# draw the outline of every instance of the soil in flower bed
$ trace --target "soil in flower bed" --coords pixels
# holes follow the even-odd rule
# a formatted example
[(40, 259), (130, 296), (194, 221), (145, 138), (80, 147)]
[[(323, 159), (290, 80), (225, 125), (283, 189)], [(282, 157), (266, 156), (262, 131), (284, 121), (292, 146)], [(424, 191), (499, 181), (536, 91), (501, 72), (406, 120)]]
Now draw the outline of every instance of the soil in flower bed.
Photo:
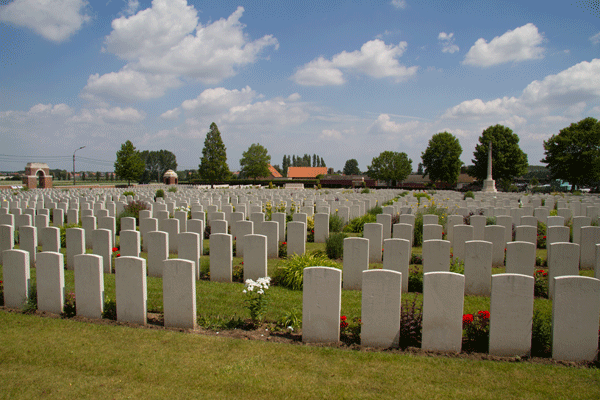
[[(343, 341), (331, 343), (306, 344), (302, 342), (302, 330), (291, 331), (272, 330), (273, 325), (265, 322), (259, 326), (254, 326), (249, 318), (241, 328), (215, 331), (198, 327), (192, 330), (188, 329), (165, 327), (163, 314), (157, 313), (148, 313), (147, 326), (137, 324), (117, 321), (108, 319), (94, 319), (78, 316), (69, 319), (76, 321), (111, 326), (122, 326), (140, 329), (154, 329), (176, 331), (186, 334), (194, 334), (223, 337), (242, 340), (253, 340), (318, 347), (330, 347), (352, 351), (371, 352), (384, 352), (394, 354), (409, 354), (414, 356), (441, 357), (475, 360), (481, 360), (511, 362), (530, 362), (538, 364), (559, 365), (582, 368), (600, 368), (600, 361), (590, 362), (578, 362), (558, 361), (550, 358), (530, 357), (503, 357), (493, 356), (485, 353), (467, 352), (456, 353), (433, 351), (426, 351), (419, 348), (411, 347), (404, 349), (381, 349), (364, 346), (354, 343), (349, 344)], [(34, 311), (36, 316), (47, 318), (61, 318), (60, 315), (47, 312)], [(21, 311), (0, 306), (0, 312), (8, 312), (21, 313)]]

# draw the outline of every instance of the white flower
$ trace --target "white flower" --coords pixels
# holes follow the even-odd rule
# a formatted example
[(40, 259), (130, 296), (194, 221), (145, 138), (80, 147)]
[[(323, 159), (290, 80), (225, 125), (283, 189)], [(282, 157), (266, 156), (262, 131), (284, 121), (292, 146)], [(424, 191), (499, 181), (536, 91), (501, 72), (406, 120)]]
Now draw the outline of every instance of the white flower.
[(260, 289), (256, 292), (259, 294), (264, 294), (264, 293), (263, 289)]
[(244, 288), (243, 293), (247, 293), (247, 289), (246, 291)]

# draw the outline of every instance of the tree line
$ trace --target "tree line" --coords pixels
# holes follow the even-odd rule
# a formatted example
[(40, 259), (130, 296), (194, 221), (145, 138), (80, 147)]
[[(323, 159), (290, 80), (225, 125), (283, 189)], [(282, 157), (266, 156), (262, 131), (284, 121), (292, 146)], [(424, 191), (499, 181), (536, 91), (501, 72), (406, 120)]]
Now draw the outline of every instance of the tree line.
[[(584, 185), (597, 185), (600, 180), (600, 121), (589, 117), (560, 130), (543, 143), (545, 158), (539, 161), (546, 164), (550, 178), (570, 182), (574, 190)], [(481, 183), (487, 178), (489, 145), (492, 144), (492, 178), (506, 190), (516, 177), (525, 175), (528, 171), (528, 158), (519, 145), (519, 137), (510, 128), (498, 124), (484, 129), (473, 152), (472, 165), (467, 168), (467, 173)], [(463, 150), (458, 139), (451, 133), (444, 131), (433, 135), (422, 153), (418, 171), (423, 177), (429, 176), (430, 181), (455, 185), (461, 172), (465, 167), (460, 159)], [(115, 174), (126, 180), (162, 179), (162, 175), (168, 169), (176, 170), (177, 166), (175, 155), (167, 150), (138, 152), (129, 139), (116, 154)], [(205, 139), (197, 175), (201, 179), (210, 183), (230, 180), (232, 176), (227, 163), (226, 149), (217, 126), (213, 121)], [(371, 178), (387, 182), (393, 186), (405, 180), (412, 171), (412, 161), (405, 152), (384, 151), (372, 160), (365, 173)], [(251, 145), (242, 155), (240, 177), (253, 179), (271, 175), (269, 168), (271, 157), (265, 147), (257, 143)], [(322, 156), (305, 154), (301, 156), (284, 155), (282, 165), (272, 166), (286, 176), (289, 166), (305, 166), (322, 167), (326, 166)], [(346, 176), (361, 174), (355, 158), (346, 161), (343, 172)]]

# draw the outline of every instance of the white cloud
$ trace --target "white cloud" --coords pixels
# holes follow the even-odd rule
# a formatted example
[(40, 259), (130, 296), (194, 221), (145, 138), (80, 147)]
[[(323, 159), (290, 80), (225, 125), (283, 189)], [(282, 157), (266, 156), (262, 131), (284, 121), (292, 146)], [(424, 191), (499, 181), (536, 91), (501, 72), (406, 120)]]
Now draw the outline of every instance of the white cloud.
[(52, 115), (61, 115), (66, 116), (71, 114), (72, 112), (71, 108), (67, 105), (63, 103), (54, 105), (50, 104), (42, 104), (40, 103), (30, 108), (28, 114), (32, 115), (45, 113), (49, 113)]
[(450, 33), (448, 34), (444, 32), (440, 32), (438, 36), (438, 40), (439, 40), (442, 47), (442, 52), (452, 54), (458, 51), (459, 51), (459, 47), (454, 42), (454, 33)]
[(480, 99), (468, 100), (447, 110), (443, 117), (448, 118), (471, 117), (471, 118), (476, 117), (500, 115), (506, 115), (515, 112), (521, 105), (519, 99), (512, 97), (504, 97), (485, 102)]
[(139, 1), (137, 0), (127, 0), (127, 3), (125, 8), (122, 12), (126, 15), (134, 15), (139, 7)]
[(168, 89), (179, 87), (182, 82), (174, 75), (153, 74), (143, 73), (126, 67), (117, 72), (112, 72), (102, 75), (96, 74), (90, 75), (86, 85), (82, 92), (81, 97), (90, 100), (94, 100), (100, 98), (109, 98), (121, 101), (126, 101), (147, 100), (162, 97)]
[(112, 72), (101, 76), (97, 74), (91, 75), (81, 97), (88, 98), (92, 93), (96, 98), (105, 96), (127, 101), (144, 100), (163, 96), (166, 90), (179, 86), (181, 77), (196, 79), (206, 84), (214, 84), (235, 75), (240, 67), (256, 62), (261, 53), (268, 47), (278, 48), (278, 40), (269, 34), (252, 42), (244, 32), (245, 25), (239, 22), (244, 10), (241, 6), (226, 19), (222, 19), (203, 25), (198, 22), (198, 12), (185, 0), (153, 0), (151, 7), (129, 17), (123, 16), (112, 22), (112, 32), (106, 37), (104, 51), (112, 53), (129, 62), (118, 72)]
[(559, 106), (569, 106), (578, 102), (596, 100), (600, 95), (600, 65), (600, 59), (594, 59), (590, 62), (584, 61), (573, 66), (554, 75), (548, 75), (541, 81), (534, 81), (525, 88), (521, 97), (524, 102), (528, 104)]
[(412, 137), (411, 133), (419, 126), (420, 122), (415, 120), (402, 123), (397, 123), (391, 120), (390, 116), (387, 114), (380, 114), (367, 130), (368, 133), (375, 134), (386, 134), (392, 137), (398, 137), (399, 135), (409, 139)]
[(288, 96), (287, 100), (293, 102), (297, 101), (301, 99), (301, 95), (297, 93), (294, 93), (289, 96)]
[(397, 9), (405, 9), (407, 6), (406, 0), (392, 0), (391, 3), (391, 5), (395, 7)]
[(324, 129), (319, 137), (320, 140), (340, 140), (343, 138), (341, 133), (337, 130), (333, 129), (330, 130)]
[(542, 34), (538, 33), (538, 29), (532, 22), (511, 31), (509, 30), (501, 36), (496, 37), (489, 42), (482, 38), (478, 39), (468, 52), (463, 60), (463, 64), (471, 65), (481, 67), (488, 67), (509, 62), (517, 62), (534, 59), (539, 59), (543, 58), (544, 48), (540, 46), (544, 39)]
[(266, 101), (232, 107), (227, 114), (222, 116), (222, 120), (234, 125), (274, 125), (278, 126), (297, 125), (307, 120), (309, 116), (307, 112), (301, 107), (296, 105), (290, 105), (282, 101), (266, 100)]
[(112, 108), (97, 108), (92, 110), (88, 109), (82, 109), (79, 114), (68, 119), (67, 122), (72, 123), (80, 123), (101, 125), (107, 123), (136, 123), (145, 119), (145, 113), (130, 107), (126, 108), (114, 107)]
[(0, 21), (7, 22), (31, 29), (46, 39), (58, 43), (66, 40), (81, 28), (84, 23), (90, 21), (90, 16), (85, 14), (85, 9), (88, 3), (84, 0), (55, 0), (51, 1), (29, 0), (16, 0), (6, 5), (0, 7)]
[(196, 99), (190, 100), (185, 100), (182, 104), (182, 108), (188, 111), (192, 110), (196, 110), (200, 113), (205, 114), (228, 110), (233, 107), (248, 104), (257, 96), (255, 91), (254, 91), (248, 86), (247, 86), (241, 90), (229, 90), (222, 87), (204, 90)]
[(363, 74), (375, 78), (391, 77), (397, 82), (403, 81), (416, 73), (418, 67), (414, 66), (408, 68), (400, 64), (397, 59), (403, 54), (407, 46), (407, 42), (400, 42), (397, 46), (387, 45), (381, 40), (376, 39), (367, 42), (358, 50), (351, 52), (344, 51), (333, 56), (331, 60), (320, 57), (302, 66), (292, 77), (295, 82), (302, 85), (316, 86), (331, 85), (342, 85), (345, 81), (342, 69), (350, 72)]
[(596, 45), (600, 44), (600, 32), (597, 33), (589, 38), (593, 45)]
[(173, 120), (177, 119), (181, 112), (180, 112), (179, 108), (174, 108), (176, 109), (169, 110), (160, 115), (161, 118), (164, 119), (169, 120)]

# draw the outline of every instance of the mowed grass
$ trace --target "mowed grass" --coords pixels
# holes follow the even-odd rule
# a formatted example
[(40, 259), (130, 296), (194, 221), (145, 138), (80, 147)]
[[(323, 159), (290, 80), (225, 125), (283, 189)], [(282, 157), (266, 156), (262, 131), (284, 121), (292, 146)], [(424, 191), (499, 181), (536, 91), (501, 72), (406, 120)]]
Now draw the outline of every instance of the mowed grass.
[(0, 312), (0, 364), (0, 398), (13, 399), (62, 398), (143, 398), (147, 399), (182, 398), (242, 398), (246, 399), (289, 398), (312, 399), (316, 398), (365, 399), (399, 398), (404, 399), (595, 399), (600, 398), (600, 373), (598, 369), (529, 363), (501, 362), (380, 352), (353, 351), (323, 347), (248, 341), (167, 331), (99, 325), (60, 319), (43, 318), (15, 313)]
[[(170, 331), (90, 324), (66, 319), (54, 319), (0, 311), (0, 398), (249, 398), (367, 398), (448, 399), (457, 398), (522, 399), (600, 399), (600, 371), (596, 369), (531, 363), (499, 362), (447, 357), (434, 357), (386, 352), (353, 351), (327, 347), (295, 345), (214, 337)], [(228, 319), (237, 316), (248, 319), (241, 283), (226, 284), (199, 280), (196, 284), (197, 296), (197, 313), (199, 317)], [(265, 317), (269, 321), (277, 321), (293, 310), (302, 313), (302, 292), (273, 286), (269, 290), (270, 303)], [(362, 292), (342, 290), (342, 315), (360, 318)], [(162, 279), (148, 277), (148, 309), (152, 312), (162, 312)], [(464, 308), (466, 314), (489, 308), (489, 297), (465, 296)], [(105, 274), (105, 298), (115, 299), (114, 275)], [(64, 271), (67, 292), (74, 289), (73, 271)], [(534, 306), (549, 309), (552, 302), (537, 298)], [(268, 271), (271, 276), (281, 260), (268, 260)], [(422, 294), (404, 294), (403, 299), (422, 301)], [(307, 250), (323, 249), (323, 244), (309, 244)], [(240, 265), (243, 259), (234, 257), (233, 265)], [(35, 283), (35, 267), (30, 272)], [(495, 269), (494, 274), (503, 272), (502, 268)]]

